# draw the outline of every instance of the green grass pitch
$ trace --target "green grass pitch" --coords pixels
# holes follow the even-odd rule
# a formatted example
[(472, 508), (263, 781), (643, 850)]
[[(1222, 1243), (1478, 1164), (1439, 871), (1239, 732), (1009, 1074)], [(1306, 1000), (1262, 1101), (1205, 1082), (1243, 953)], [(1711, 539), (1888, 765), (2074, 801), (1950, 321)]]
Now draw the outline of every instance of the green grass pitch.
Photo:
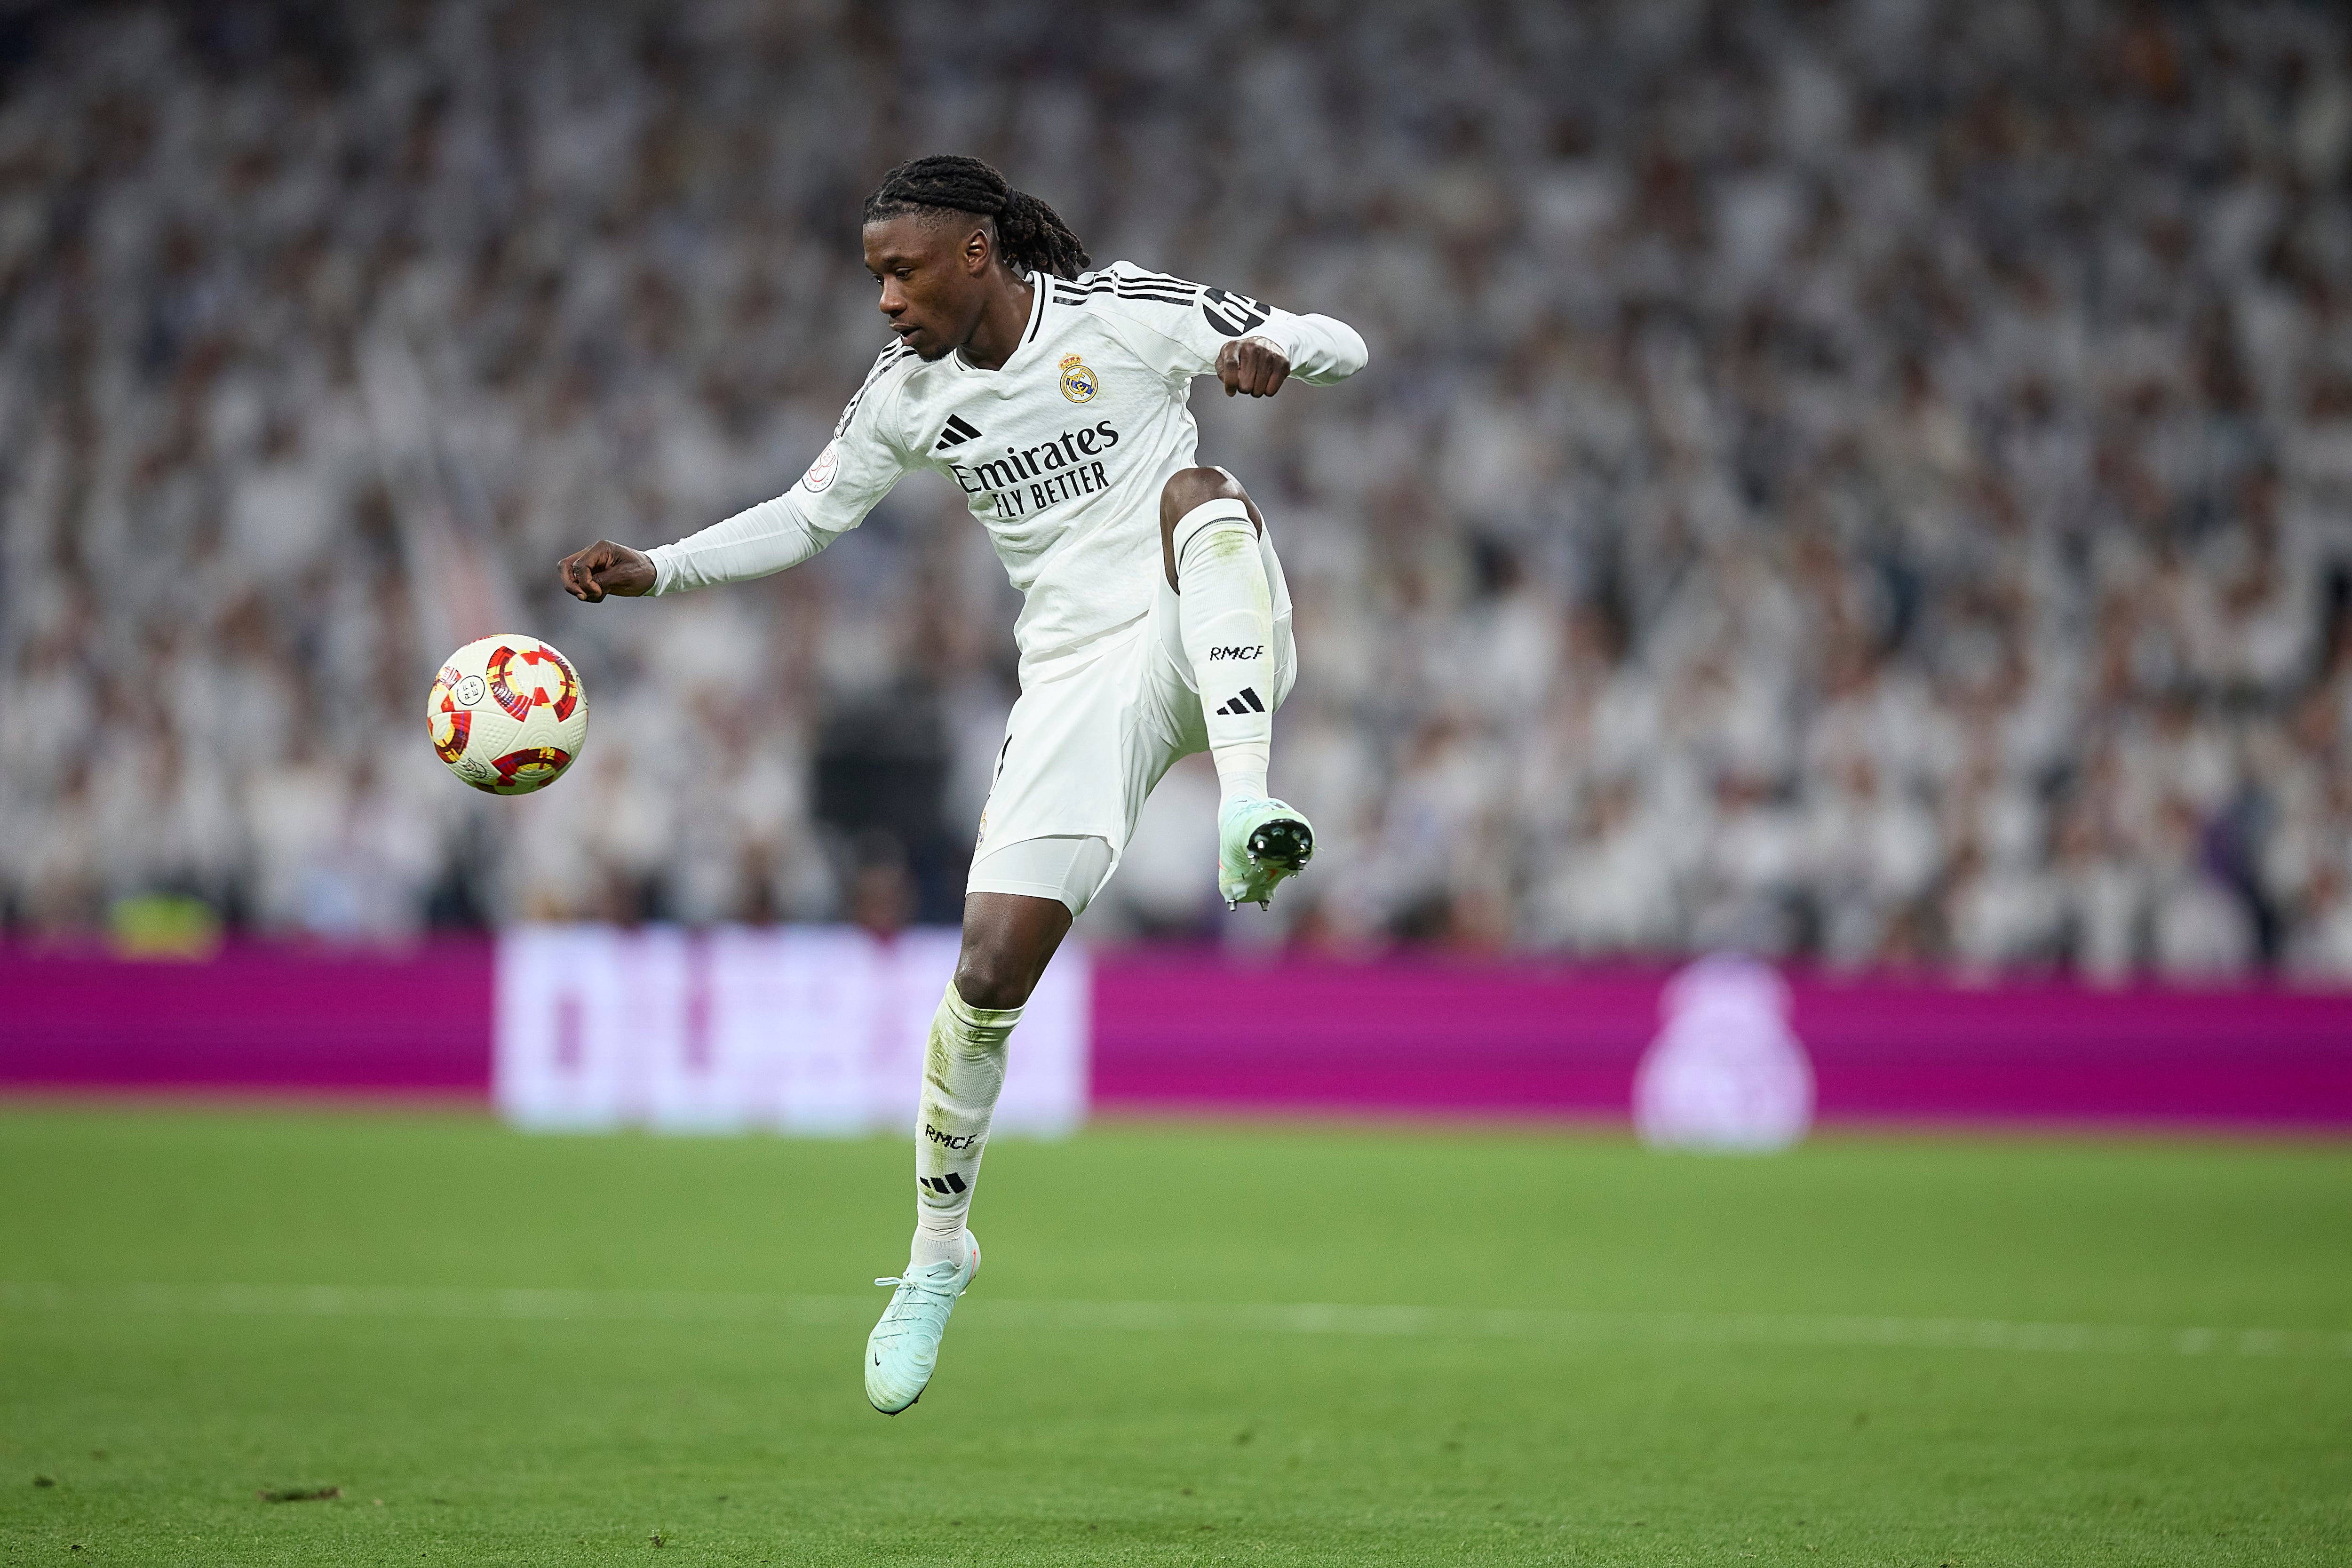
[[(910, 1223), (909, 1161), (903, 1142), (521, 1136), (464, 1115), (17, 1106), (0, 1110), (0, 1563), (1137, 1563), (2109, 1564), (2352, 1563), (2352, 1149), (2325, 1145), (1837, 1137), (1778, 1160), (1660, 1158), (1615, 1138), (1548, 1131), (1108, 1125), (1061, 1144), (1004, 1142), (992, 1152), (975, 1218), (988, 1255), (924, 1402), (896, 1420), (865, 1407), (857, 1361)], [(257, 1494), (331, 1488), (340, 1497), (270, 1502)]]

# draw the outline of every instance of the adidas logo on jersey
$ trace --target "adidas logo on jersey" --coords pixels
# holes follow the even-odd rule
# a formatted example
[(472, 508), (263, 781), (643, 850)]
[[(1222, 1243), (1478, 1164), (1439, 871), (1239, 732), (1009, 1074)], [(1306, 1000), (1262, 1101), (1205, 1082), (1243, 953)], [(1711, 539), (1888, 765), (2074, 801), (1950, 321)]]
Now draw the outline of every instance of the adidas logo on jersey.
[(1239, 694), (1222, 706), (1213, 710), (1217, 715), (1231, 716), (1246, 716), (1253, 713), (1264, 713), (1267, 710), (1254, 689), (1244, 688)]
[(935, 446), (934, 450), (945, 450), (982, 437), (982, 431), (960, 416), (951, 415), (943, 432)]

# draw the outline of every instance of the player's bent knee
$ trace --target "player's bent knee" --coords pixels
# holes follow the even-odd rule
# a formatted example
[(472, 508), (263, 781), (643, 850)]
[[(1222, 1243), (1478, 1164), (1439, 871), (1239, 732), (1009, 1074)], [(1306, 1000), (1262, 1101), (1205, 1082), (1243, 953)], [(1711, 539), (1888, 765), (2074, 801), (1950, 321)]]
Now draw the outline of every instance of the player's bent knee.
[(1213, 466), (1197, 465), (1178, 470), (1162, 485), (1162, 516), (1174, 517), (1206, 500), (1216, 499), (1241, 499), (1244, 492), (1238, 481), (1223, 470)]
[(1171, 587), (1178, 586), (1176, 531), (1184, 518), (1202, 505), (1218, 500), (1239, 501), (1245, 509), (1250, 505), (1246, 492), (1240, 483), (1223, 470), (1213, 467), (1192, 467), (1176, 472), (1163, 486), (1160, 501), (1160, 526), (1164, 571)]
[(963, 933), (954, 981), (955, 989), (968, 1005), (990, 1010), (1023, 1006), (1071, 923), (1071, 912), (1059, 899), (975, 889), (967, 894)]
[(953, 979), (958, 993), (968, 1005), (994, 1011), (1024, 1006), (1033, 988), (1035, 977), (1027, 964), (1009, 960), (1007, 956), (997, 952), (967, 951), (961, 958)]
[(1202, 466), (1181, 469), (1169, 479), (1162, 489), (1160, 500), (1160, 522), (1164, 538), (1171, 534), (1181, 519), (1197, 507), (1215, 500), (1247, 500), (1243, 486), (1219, 468)]

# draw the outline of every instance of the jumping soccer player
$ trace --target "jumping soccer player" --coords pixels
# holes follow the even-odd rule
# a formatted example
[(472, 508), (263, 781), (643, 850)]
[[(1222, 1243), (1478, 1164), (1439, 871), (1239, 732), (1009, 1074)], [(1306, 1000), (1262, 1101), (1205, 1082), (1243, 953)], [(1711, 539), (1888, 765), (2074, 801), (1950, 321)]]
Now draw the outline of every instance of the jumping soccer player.
[(1147, 795), (1176, 759), (1207, 749), (1221, 778), (1219, 886), (1229, 906), (1265, 900), (1311, 858), (1314, 834), (1304, 815), (1266, 793), (1272, 717), (1296, 679), (1290, 599), (1260, 512), (1230, 473), (1197, 465), (1189, 384), (1213, 373), (1230, 395), (1274, 396), (1289, 377), (1328, 385), (1363, 367), (1365, 344), (1349, 326), (1118, 262), (1099, 270), (1053, 210), (972, 157), (933, 156), (894, 168), (864, 205), (863, 250), (893, 334), (813, 465), (787, 493), (649, 552), (602, 541), (560, 563), (562, 584), (578, 599), (671, 593), (761, 576), (806, 561), (860, 521), (908, 470), (928, 467), (960, 487), (1025, 602), (1016, 625), (1021, 680), (970, 871), (958, 967), (929, 1029), (917, 1154), (917, 1226), (906, 1271), (868, 1342), (864, 1378), (870, 1403), (894, 1415), (917, 1402), (932, 1373), (946, 1321), (982, 1258), (966, 1221), (1014, 1024), (1057, 944), (1116, 868)]

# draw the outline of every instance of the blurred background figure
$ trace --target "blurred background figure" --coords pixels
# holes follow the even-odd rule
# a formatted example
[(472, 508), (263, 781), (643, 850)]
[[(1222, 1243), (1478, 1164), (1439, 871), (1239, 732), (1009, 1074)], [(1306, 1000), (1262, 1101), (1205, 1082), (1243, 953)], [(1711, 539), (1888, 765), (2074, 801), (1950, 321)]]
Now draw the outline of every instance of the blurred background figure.
[[(1360, 325), (1374, 353), (1356, 394), (1234, 417), (1203, 396), (1203, 456), (1246, 474), (1281, 540), (1308, 659), (1280, 730), (1274, 784), (1316, 814), (1323, 851), (1275, 914), (1227, 921), (1213, 898), (1205, 772), (1162, 788), (1124, 872), (1081, 929), (1128, 934), (1667, 954), (1726, 945), (1838, 964), (2352, 975), (2352, 25), (2322, 5), (2070, 6), (1896, 0), (1777, 7), (1632, 0), (1580, 6), (882, 5), (411, 3), (406, 5), (12, 5), (0, 26), (0, 909), (18, 933), (95, 932), (129, 900), (199, 900), (231, 928), (368, 942), (517, 919), (856, 920), (878, 929), (951, 918), (1012, 694), (1012, 590), (956, 495), (918, 479), (815, 564), (756, 588), (601, 616), (574, 614), (551, 568), (583, 539), (663, 542), (789, 485), (882, 341), (856, 243), (857, 197), (893, 163), (944, 147), (993, 159), (1096, 245)], [(487, 802), (450, 784), (424, 742), (423, 694), (440, 652), (509, 618), (574, 656), (595, 706), (584, 766), (542, 796)]]

